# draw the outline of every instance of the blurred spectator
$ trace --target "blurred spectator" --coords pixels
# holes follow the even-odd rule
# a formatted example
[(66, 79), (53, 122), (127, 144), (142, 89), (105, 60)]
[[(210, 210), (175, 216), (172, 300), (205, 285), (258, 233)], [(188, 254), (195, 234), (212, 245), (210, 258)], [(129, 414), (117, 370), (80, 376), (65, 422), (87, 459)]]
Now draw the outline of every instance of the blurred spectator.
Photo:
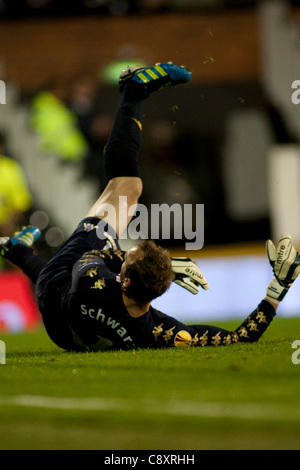
[(17, 229), (26, 222), (26, 212), (31, 208), (32, 202), (32, 197), (27, 185), (26, 179), (23, 171), (20, 165), (11, 158), (4, 156), (4, 137), (0, 133), (0, 236), (12, 236)]
[[(168, 204), (169, 207), (181, 206), (181, 215), (183, 216), (185, 204), (192, 204), (197, 200), (197, 196), (188, 179), (188, 173), (184, 167), (177, 161), (177, 151), (176, 147), (178, 139), (177, 127), (165, 119), (153, 121), (149, 128), (149, 132), (144, 134), (144, 148), (143, 153), (140, 159), (140, 167), (143, 174), (144, 187), (140, 202), (148, 207), (156, 205)], [(184, 240), (182, 230), (184, 219), (175, 217), (170, 213), (170, 235), (166, 240), (161, 231), (162, 225), (160, 220), (156, 227), (151, 219), (151, 211), (149, 211), (149, 225), (153, 231), (159, 235), (159, 243), (164, 246), (178, 246), (182, 244)], [(181, 234), (183, 238), (178, 238)]]
[(69, 107), (76, 115), (78, 120), (78, 125), (88, 141), (91, 137), (91, 124), (97, 113), (97, 107), (98, 83), (96, 77), (87, 73), (82, 73), (74, 75), (69, 84), (68, 83), (66, 100)]
[(112, 116), (101, 112), (101, 103), (99, 103), (99, 86), (98, 79), (93, 75), (86, 73), (76, 74), (71, 81), (68, 87), (68, 95), (67, 102), (70, 109), (77, 117), (79, 127), (88, 144), (88, 149), (84, 161), (84, 172), (85, 176), (92, 177), (98, 181), (101, 191), (103, 183), (101, 176), (103, 172), (102, 163), (102, 153), (110, 132), (113, 120)]
[(148, 142), (146, 146), (148, 153), (142, 156), (140, 164), (144, 175), (144, 179), (149, 181), (149, 185), (145, 185), (144, 194), (149, 200), (148, 204), (155, 203), (167, 203), (170, 205), (175, 202), (181, 204), (191, 204), (197, 201), (198, 195), (189, 180), (191, 177), (190, 173), (196, 168), (191, 168), (193, 155), (184, 148), (185, 152), (179, 152), (182, 136), (175, 125), (167, 120), (154, 120), (149, 127), (148, 135), (144, 136), (146, 141), (148, 137)]
[(39, 136), (42, 151), (48, 153), (52, 153), (65, 162), (71, 162), (84, 159), (88, 151), (88, 144), (82, 132), (81, 132), (76, 114), (67, 106), (67, 90), (65, 82), (60, 79), (54, 79), (44, 90), (39, 92), (33, 99), (31, 105), (31, 123), (32, 127)]

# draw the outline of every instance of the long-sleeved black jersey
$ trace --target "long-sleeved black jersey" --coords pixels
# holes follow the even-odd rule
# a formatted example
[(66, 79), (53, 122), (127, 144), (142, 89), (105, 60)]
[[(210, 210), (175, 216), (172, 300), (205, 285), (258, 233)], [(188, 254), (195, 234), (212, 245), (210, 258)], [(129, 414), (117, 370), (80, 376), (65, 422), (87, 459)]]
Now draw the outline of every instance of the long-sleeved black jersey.
[(258, 308), (233, 332), (219, 328), (206, 325), (186, 325), (175, 319), (159, 311), (151, 306), (148, 312), (139, 318), (133, 318), (128, 314), (122, 299), (119, 275), (124, 256), (124, 252), (117, 250), (93, 250), (84, 254), (74, 266), (72, 286), (66, 296), (63, 307), (68, 313), (72, 332), (76, 348), (93, 350), (106, 349), (159, 348), (181, 345), (182, 335), (192, 346), (225, 345), (241, 341), (246, 342), (257, 341), (271, 321), (274, 315), (274, 308), (266, 302), (262, 302)]
[(42, 271), (37, 286), (37, 299), (47, 332), (52, 340), (59, 346), (67, 350), (92, 351), (111, 349), (160, 348), (185, 345), (196, 346), (216, 346), (227, 345), (238, 342), (253, 342), (258, 340), (266, 329), (275, 315), (275, 310), (268, 302), (262, 301), (258, 306), (235, 331), (228, 331), (222, 328), (206, 325), (186, 325), (174, 318), (159, 311), (151, 306), (148, 312), (138, 318), (134, 318), (129, 315), (123, 302), (119, 275), (124, 258), (124, 252), (119, 249), (103, 249), (106, 243), (99, 240), (95, 234), (94, 218), (83, 220), (71, 237)]

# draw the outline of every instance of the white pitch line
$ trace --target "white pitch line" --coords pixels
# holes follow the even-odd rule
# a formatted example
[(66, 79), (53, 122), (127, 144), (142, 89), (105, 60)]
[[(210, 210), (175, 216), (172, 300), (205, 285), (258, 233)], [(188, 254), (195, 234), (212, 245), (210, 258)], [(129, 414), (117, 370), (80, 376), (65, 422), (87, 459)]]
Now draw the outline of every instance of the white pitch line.
[(300, 408), (286, 404), (248, 403), (205, 402), (172, 400), (165, 402), (153, 400), (145, 400), (135, 401), (100, 398), (74, 398), (27, 395), (16, 395), (10, 397), (0, 396), (0, 405), (10, 405), (27, 407), (63, 410), (104, 411), (121, 411), (157, 413), (176, 416), (184, 416), (208, 418), (221, 418), (284, 421), (296, 421), (300, 422)]
[(6, 397), (0, 397), (0, 405), (12, 405), (39, 408), (46, 408), (66, 410), (103, 410), (126, 409), (126, 402), (121, 402), (117, 400), (111, 399), (87, 398), (76, 398), (54, 397), (29, 395), (16, 395), (18, 396)]

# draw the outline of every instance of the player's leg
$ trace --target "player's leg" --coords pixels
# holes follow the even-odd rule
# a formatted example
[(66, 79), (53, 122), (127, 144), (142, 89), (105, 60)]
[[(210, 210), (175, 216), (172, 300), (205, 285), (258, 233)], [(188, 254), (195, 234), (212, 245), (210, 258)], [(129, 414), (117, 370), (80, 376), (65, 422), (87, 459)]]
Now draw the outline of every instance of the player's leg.
[(138, 93), (136, 94), (132, 91), (133, 86), (129, 84), (125, 88), (121, 94), (120, 100), (112, 129), (105, 148), (104, 159), (107, 185), (102, 194), (88, 213), (86, 217), (98, 217), (108, 223), (115, 231), (119, 237), (130, 222), (131, 218), (128, 214), (128, 208), (137, 204), (142, 191), (142, 182), (139, 176), (138, 165), (138, 156), (140, 147), (142, 126), (141, 124), (142, 112), (142, 100)]
[[(167, 63), (148, 68), (129, 67), (123, 71), (120, 77), (120, 86), (121, 96), (114, 122), (105, 150), (104, 157), (107, 185), (100, 197), (86, 216), (98, 217), (108, 223), (114, 229), (119, 237), (130, 222), (132, 216), (128, 214), (128, 210), (136, 205), (142, 192), (142, 181), (139, 176), (138, 159), (141, 141), (142, 123), (142, 108), (143, 100), (153, 92), (167, 86), (172, 86), (189, 81), (192, 75), (186, 68)], [(111, 206), (114, 210), (110, 211)]]
[(11, 238), (6, 237), (4, 238), (0, 238), (0, 254), (11, 262), (18, 266), (30, 278), (33, 283), (36, 283), (40, 273), (47, 263), (47, 261), (38, 256), (33, 253), (32, 246), (39, 238), (41, 234), (40, 230), (35, 227), (25, 227), (22, 231), (16, 234)]

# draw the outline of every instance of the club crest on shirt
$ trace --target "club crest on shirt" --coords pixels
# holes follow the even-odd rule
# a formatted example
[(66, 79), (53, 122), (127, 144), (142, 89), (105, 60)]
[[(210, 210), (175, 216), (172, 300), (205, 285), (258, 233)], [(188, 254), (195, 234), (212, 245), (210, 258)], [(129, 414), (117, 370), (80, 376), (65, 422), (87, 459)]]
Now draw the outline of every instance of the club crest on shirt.
[(84, 223), (83, 226), (84, 231), (89, 232), (96, 229), (97, 227), (96, 225), (89, 223)]

